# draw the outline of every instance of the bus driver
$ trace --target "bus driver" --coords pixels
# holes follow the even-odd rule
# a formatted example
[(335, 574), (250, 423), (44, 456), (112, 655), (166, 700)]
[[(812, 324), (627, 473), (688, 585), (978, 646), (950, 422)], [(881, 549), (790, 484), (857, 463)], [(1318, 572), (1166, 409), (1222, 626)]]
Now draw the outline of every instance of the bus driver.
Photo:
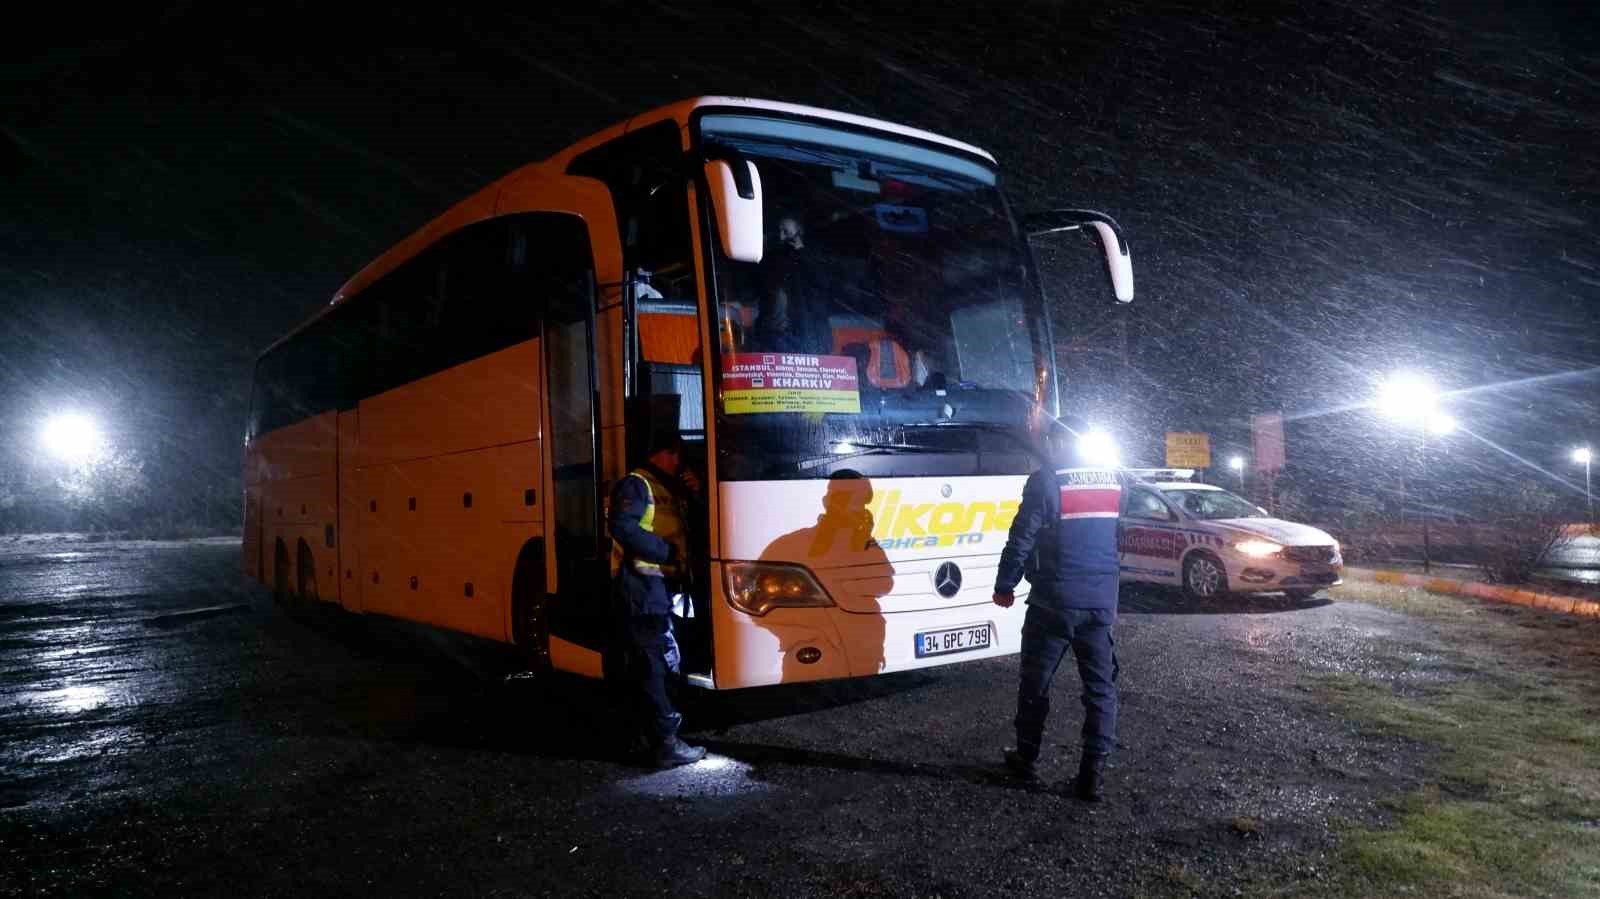
[(796, 214), (785, 214), (778, 219), (776, 240), (770, 243), (767, 258), (763, 264), (763, 295), (755, 330), (758, 349), (816, 354), (830, 352), (826, 316), (822, 307), (823, 294), (814, 253), (806, 248), (804, 226)]

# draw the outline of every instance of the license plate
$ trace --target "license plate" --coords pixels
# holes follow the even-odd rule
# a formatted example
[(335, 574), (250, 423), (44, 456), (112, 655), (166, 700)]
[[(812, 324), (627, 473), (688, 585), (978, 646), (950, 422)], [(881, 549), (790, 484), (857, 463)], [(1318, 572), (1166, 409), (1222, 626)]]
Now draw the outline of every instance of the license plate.
[(915, 656), (919, 658), (984, 649), (990, 648), (992, 632), (988, 623), (919, 633), (915, 634)]

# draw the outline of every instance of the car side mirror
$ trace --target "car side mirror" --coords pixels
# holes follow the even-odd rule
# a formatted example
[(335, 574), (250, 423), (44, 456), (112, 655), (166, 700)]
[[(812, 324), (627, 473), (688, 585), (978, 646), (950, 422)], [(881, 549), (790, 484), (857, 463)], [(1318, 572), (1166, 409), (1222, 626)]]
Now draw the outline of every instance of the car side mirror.
[(1120, 303), (1132, 302), (1134, 295), (1134, 288), (1130, 252), (1119, 225), (1108, 215), (1093, 210), (1073, 209), (1058, 209), (1028, 214), (1023, 217), (1023, 225), (1030, 238), (1063, 231), (1080, 230), (1086, 227), (1093, 228), (1103, 248), (1115, 298)]
[(764, 241), (764, 228), (760, 177), (755, 165), (746, 159), (736, 157), (732, 159), (713, 158), (704, 164), (704, 171), (723, 252), (732, 261), (758, 263), (763, 259)]

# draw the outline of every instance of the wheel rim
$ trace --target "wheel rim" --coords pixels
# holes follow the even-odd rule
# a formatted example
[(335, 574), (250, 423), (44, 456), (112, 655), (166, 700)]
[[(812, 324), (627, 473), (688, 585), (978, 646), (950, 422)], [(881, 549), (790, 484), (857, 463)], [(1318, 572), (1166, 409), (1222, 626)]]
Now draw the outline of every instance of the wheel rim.
[(1222, 574), (1217, 565), (1208, 558), (1201, 557), (1196, 559), (1190, 564), (1189, 575), (1189, 585), (1192, 592), (1199, 596), (1209, 598), (1216, 595), (1219, 591)]

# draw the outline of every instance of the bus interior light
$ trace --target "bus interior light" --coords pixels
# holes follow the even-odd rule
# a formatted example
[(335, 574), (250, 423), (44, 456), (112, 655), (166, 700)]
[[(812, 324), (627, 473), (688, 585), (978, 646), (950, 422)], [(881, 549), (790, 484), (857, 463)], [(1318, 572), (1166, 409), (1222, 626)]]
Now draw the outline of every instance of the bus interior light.
[(829, 607), (835, 604), (806, 568), (798, 565), (757, 562), (727, 562), (723, 567), (726, 594), (731, 605), (738, 609), (754, 616), (763, 616), (773, 609), (781, 607)]

